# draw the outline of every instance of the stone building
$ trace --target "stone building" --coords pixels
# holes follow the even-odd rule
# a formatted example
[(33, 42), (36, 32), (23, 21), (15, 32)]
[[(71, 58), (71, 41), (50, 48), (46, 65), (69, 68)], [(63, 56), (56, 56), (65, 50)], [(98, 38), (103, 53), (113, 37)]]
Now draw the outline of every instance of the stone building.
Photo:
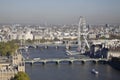
[(20, 71), (26, 72), (25, 71), (25, 63), (24, 63), (22, 55), (19, 53), (17, 53), (15, 54), (9, 58), (5, 57), (0, 57), (0, 80), (10, 80), (13, 76), (14, 78), (14, 75), (18, 73)]

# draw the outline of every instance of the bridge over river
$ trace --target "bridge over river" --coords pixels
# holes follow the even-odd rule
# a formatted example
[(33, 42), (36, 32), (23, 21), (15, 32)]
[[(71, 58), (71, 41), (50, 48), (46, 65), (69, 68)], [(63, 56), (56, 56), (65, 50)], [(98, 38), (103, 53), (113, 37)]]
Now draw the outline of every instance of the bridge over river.
[(80, 62), (84, 63), (88, 61), (95, 62), (93, 63), (102, 62), (107, 62), (109, 60), (107, 59), (100, 59), (102, 58), (98, 59), (90, 58), (85, 59), (83, 58), (79, 59), (73, 58), (69, 58), (61, 59), (59, 58), (47, 59), (33, 58), (34, 59), (29, 59), (25, 60), (25, 63), (33, 64), (36, 63), (40, 63), (45, 64), (50, 62), (54, 62), (54, 63), (58, 64), (62, 62), (69, 62), (69, 64), (71, 64), (75, 62)]

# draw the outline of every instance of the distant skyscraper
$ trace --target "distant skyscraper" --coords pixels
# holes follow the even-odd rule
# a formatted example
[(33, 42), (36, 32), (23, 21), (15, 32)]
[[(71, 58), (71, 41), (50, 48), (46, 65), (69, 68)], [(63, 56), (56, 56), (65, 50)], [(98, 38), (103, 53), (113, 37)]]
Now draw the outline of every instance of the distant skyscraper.
[(106, 29), (108, 27), (110, 26), (107, 24), (105, 24)]

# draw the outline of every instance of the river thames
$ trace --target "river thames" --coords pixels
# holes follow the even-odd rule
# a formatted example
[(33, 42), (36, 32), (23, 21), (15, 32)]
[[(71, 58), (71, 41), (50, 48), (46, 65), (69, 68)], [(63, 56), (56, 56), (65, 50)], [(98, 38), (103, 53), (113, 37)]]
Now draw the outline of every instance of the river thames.
[[(26, 64), (25, 68), (26, 66), (26, 71), (30, 77), (31, 80), (119, 80), (120, 78), (120, 71), (117, 70), (113, 68), (108, 64), (98, 63), (96, 64), (92, 62), (86, 62), (83, 64), (80, 62), (76, 62), (72, 64), (70, 64), (66, 62), (63, 62), (59, 64), (52, 63), (48, 63), (44, 65), (40, 63), (34, 63), (33, 65), (27, 64)], [(28, 57), (31, 58), (40, 58), (44, 59), (51, 58), (68, 58), (73, 57), (78, 58), (81, 56), (71, 56), (66, 55), (65, 49), (66, 48), (62, 46), (57, 49), (56, 48), (52, 46), (51, 48), (49, 45), (48, 49), (43, 48), (45, 47), (40, 47), (36, 49), (32, 48), (28, 49), (28, 51), (27, 52), (23, 52), (24, 57), (30, 56)], [(96, 75), (92, 73), (91, 72), (92, 69), (95, 69), (100, 73)], [(75, 47), (71, 49), (76, 49)]]

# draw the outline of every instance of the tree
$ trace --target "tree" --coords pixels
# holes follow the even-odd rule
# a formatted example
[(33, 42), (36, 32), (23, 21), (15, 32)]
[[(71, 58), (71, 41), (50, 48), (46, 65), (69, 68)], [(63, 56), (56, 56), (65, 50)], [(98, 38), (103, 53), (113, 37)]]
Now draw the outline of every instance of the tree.
[(26, 40), (27, 43), (33, 43), (34, 41), (30, 39)]
[(0, 55), (2, 56), (6, 56), (14, 54), (17, 49), (19, 48), (17, 44), (16, 43), (12, 41), (7, 41), (9, 42), (0, 42)]
[(12, 80), (30, 80), (29, 76), (24, 72), (19, 72), (12, 78), (10, 79)]

